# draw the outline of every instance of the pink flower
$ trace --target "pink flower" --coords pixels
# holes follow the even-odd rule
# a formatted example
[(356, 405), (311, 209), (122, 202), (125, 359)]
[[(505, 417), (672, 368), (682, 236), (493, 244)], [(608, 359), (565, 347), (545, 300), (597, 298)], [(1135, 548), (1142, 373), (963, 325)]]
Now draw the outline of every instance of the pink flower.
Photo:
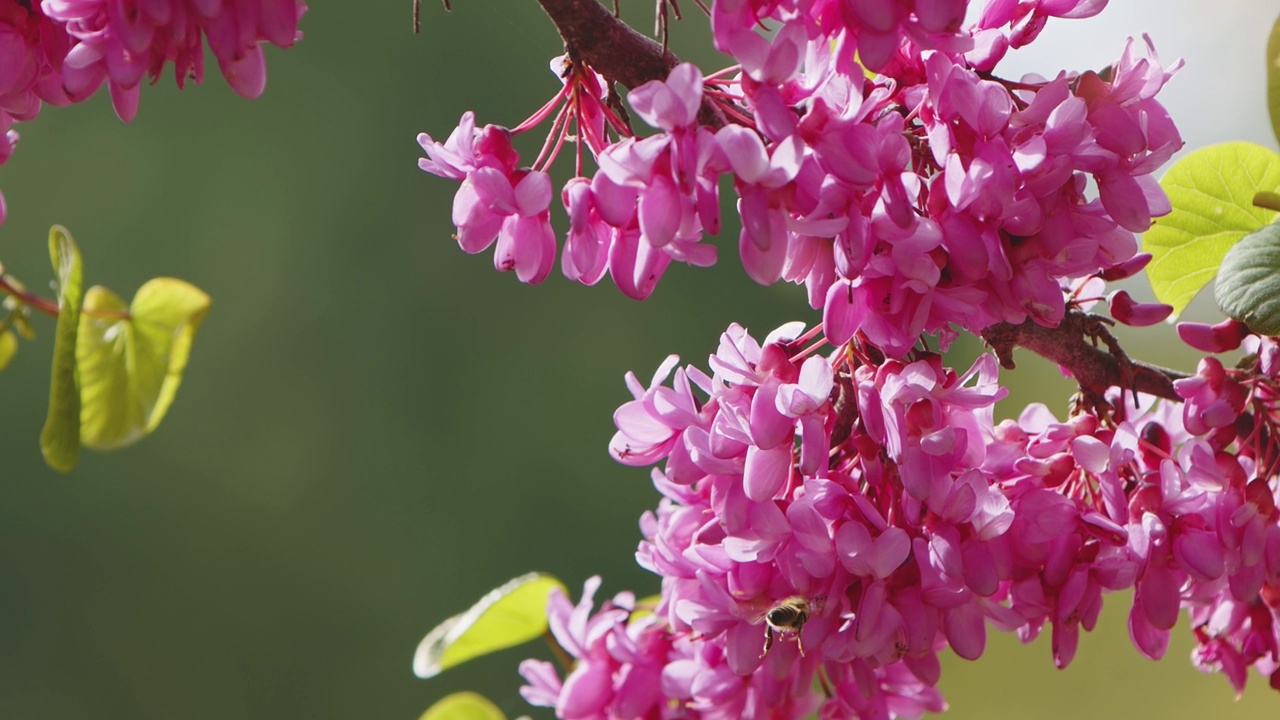
[(198, 0), (167, 0), (135, 5), (103, 0), (43, 0), (41, 7), (49, 18), (64, 24), (74, 42), (66, 58), (63, 79), (68, 96), (78, 100), (89, 96), (106, 80), (116, 112), (127, 123), (137, 112), (139, 85), (144, 75), (156, 80), (168, 63), (173, 62), (179, 88), (190, 78), (198, 84), (203, 78), (204, 42), (206, 38), (224, 77), (235, 92), (247, 98), (257, 98), (265, 87), (265, 62), (260, 43), (268, 42), (287, 49), (300, 37), (297, 24), (307, 7), (301, 0), (240, 0), (217, 3)]

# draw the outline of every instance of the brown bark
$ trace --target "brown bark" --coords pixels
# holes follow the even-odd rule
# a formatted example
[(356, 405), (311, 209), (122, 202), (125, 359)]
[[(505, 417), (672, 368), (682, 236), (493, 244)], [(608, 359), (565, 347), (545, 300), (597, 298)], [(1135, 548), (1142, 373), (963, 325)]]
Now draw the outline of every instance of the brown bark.
[[(1083, 391), (1100, 397), (1111, 386), (1181, 402), (1174, 389), (1172, 381), (1189, 376), (1183, 373), (1130, 359), (1121, 351), (1117, 357), (1118, 346), (1106, 330), (1103, 318), (1078, 312), (1069, 312), (1057, 327), (1046, 327), (1029, 320), (1019, 325), (999, 323), (984, 330), (981, 336), (995, 352), (1004, 368), (1015, 368), (1012, 353), (1014, 346), (1021, 346), (1068, 369)], [(1100, 340), (1110, 346), (1104, 349), (1095, 343)]]

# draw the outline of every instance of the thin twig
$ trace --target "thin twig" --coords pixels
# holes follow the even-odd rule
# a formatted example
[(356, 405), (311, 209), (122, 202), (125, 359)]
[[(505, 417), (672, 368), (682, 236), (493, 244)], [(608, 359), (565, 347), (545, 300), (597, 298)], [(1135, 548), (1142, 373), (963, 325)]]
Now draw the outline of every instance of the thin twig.
[[(680, 60), (657, 42), (641, 34), (619, 19), (597, 0), (537, 0), (556, 26), (570, 56), (581, 59), (608, 80), (632, 89), (653, 80), (665, 80)], [(725, 117), (714, 101), (704, 98), (698, 119), (702, 124), (717, 128), (726, 124)]]

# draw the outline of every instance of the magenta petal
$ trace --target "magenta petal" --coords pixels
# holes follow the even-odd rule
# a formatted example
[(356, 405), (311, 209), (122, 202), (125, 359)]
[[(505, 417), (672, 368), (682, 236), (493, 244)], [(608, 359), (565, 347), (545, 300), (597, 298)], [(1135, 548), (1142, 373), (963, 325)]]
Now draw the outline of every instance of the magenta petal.
[(237, 94), (249, 99), (254, 99), (260, 96), (265, 88), (266, 78), (265, 59), (260, 45), (255, 44), (245, 49), (240, 57), (226, 61), (219, 61), (219, 66), (228, 84)]
[(514, 271), (522, 282), (535, 284), (545, 279), (554, 265), (555, 242), (554, 235), (549, 223), (549, 218), (539, 217), (527, 218), (513, 215), (506, 218), (500, 231), (494, 257), (495, 269), (502, 271)]
[(944, 613), (944, 632), (949, 643), (958, 656), (970, 660), (976, 660), (982, 655), (985, 648), (986, 632), (985, 624), (981, 610), (976, 602), (968, 602)]
[(134, 55), (146, 55), (153, 38), (154, 28), (149, 19), (132, 8), (126, 10), (123, 3), (110, 2), (106, 5), (112, 37), (120, 42), (128, 53)]
[(1131, 638), (1136, 648), (1149, 659), (1158, 660), (1162, 658), (1168, 649), (1170, 638), (1170, 631), (1166, 629), (1159, 629), (1153, 625), (1139, 603), (1136, 600), (1130, 611), (1128, 625)]
[(518, 668), (519, 673), (530, 684), (520, 688), (520, 693), (523, 698), (532, 705), (544, 707), (554, 707), (558, 699), (561, 688), (561, 683), (555, 668), (550, 662), (530, 659), (521, 662)]
[(755, 446), (748, 447), (744, 470), (744, 489), (748, 498), (757, 502), (763, 502), (774, 498), (783, 487), (789, 477), (792, 464), (792, 447), (788, 444), (784, 444), (769, 450), (763, 450)]
[(876, 539), (869, 560), (875, 576), (879, 578), (886, 578), (906, 561), (911, 547), (911, 539), (903, 529), (896, 527), (889, 527)]
[(823, 316), (823, 328), (828, 341), (837, 346), (847, 342), (857, 332), (866, 316), (867, 309), (862, 288), (856, 288), (847, 281), (840, 281), (833, 284), (827, 293)]
[(613, 419), (615, 426), (630, 439), (645, 444), (661, 443), (667, 441), (673, 434), (673, 429), (655, 417), (649, 409), (647, 403), (642, 400), (634, 400), (623, 404), (614, 412)]
[(701, 104), (704, 85), (704, 79), (698, 67), (691, 63), (682, 63), (673, 68), (667, 80), (667, 84), (678, 103), (678, 108), (673, 109), (672, 120), (678, 128), (692, 125), (696, 122), (697, 114)]
[(492, 211), (502, 215), (511, 215), (517, 213), (515, 193), (506, 174), (500, 170), (492, 167), (481, 167), (469, 175), (464, 183), (468, 182), (472, 184), (477, 199)]
[(477, 194), (475, 185), (468, 179), (463, 182), (455, 195), (453, 206), (453, 222), (458, 229), (457, 239), (461, 248), (466, 252), (472, 254), (481, 252), (492, 245), (501, 229), (504, 217), (496, 213), (490, 212)]
[(1238, 348), (1248, 333), (1247, 326), (1231, 318), (1215, 325), (1189, 322), (1181, 322), (1176, 325), (1176, 331), (1180, 339), (1192, 347), (1207, 352), (1215, 353), (1226, 352)]
[(523, 216), (529, 216), (536, 215), (548, 209), (552, 196), (551, 178), (546, 173), (533, 171), (527, 174), (517, 182), (514, 188), (514, 208), (517, 213)]
[(728, 629), (725, 640), (725, 660), (733, 673), (738, 676), (735, 680), (748, 676), (761, 665), (760, 651), (762, 640), (760, 627), (746, 622), (739, 622)]
[(609, 252), (609, 271), (619, 289), (633, 299), (642, 300), (649, 296), (671, 260), (671, 255), (653, 248), (650, 244), (640, 239), (638, 232), (632, 231), (616, 231)]
[(802, 440), (800, 466), (801, 472), (806, 475), (815, 475), (828, 461), (830, 443), (824, 420), (820, 415), (812, 414), (801, 417)]
[(1063, 669), (1069, 666), (1075, 655), (1078, 647), (1079, 635), (1079, 626), (1076, 622), (1066, 621), (1054, 621), (1052, 631), (1052, 652), (1055, 666), (1059, 669)]
[[(766, 217), (768, 230), (764, 231), (757, 225), (758, 234), (750, 235), (745, 226), (746, 217), (744, 215), (744, 228), (740, 236), (739, 247), (744, 268), (749, 276), (758, 283), (768, 285), (780, 279), (786, 259), (788, 247), (787, 235), (783, 218), (777, 212), (769, 212)], [(762, 250), (759, 244), (761, 238), (767, 238), (768, 245)]]
[(754, 131), (739, 125), (727, 125), (716, 132), (715, 138), (728, 158), (734, 173), (743, 182), (750, 184), (756, 183), (769, 170), (769, 160), (760, 138)]
[(1186, 570), (1203, 582), (1209, 582), (1221, 577), (1225, 570), (1224, 548), (1214, 533), (1190, 530), (1178, 534), (1174, 540), (1173, 549), (1175, 556)]
[(597, 211), (605, 222), (614, 227), (623, 228), (630, 224), (636, 214), (638, 193), (636, 188), (615, 183), (603, 172), (597, 172), (590, 183), (595, 200)]
[(1131, 176), (1118, 171), (1097, 177), (1099, 196), (1105, 209), (1120, 226), (1133, 232), (1144, 232), (1150, 228), (1151, 214), (1143, 186)]
[(132, 121), (136, 115), (139, 102), (140, 86), (135, 84), (130, 88), (124, 88), (113, 81), (108, 84), (113, 108), (117, 115), (122, 121), (127, 123)]
[(557, 704), (556, 712), (559, 717), (569, 720), (593, 717), (605, 708), (613, 697), (612, 688), (612, 672), (608, 662), (588, 662), (579, 665), (575, 671), (566, 679)]
[(935, 686), (941, 677), (941, 666), (936, 652), (917, 653), (910, 652), (902, 658), (903, 662), (919, 680), (929, 686)]
[(750, 412), (750, 425), (752, 438), (756, 445), (765, 450), (771, 449), (786, 441), (790, 441), (793, 436), (794, 421), (778, 412), (775, 401), (780, 385), (775, 381), (758, 387), (755, 394), (752, 398)]
[(858, 522), (846, 522), (835, 532), (835, 541), (842, 565), (852, 574), (864, 577), (874, 575), (869, 559), (872, 543), (870, 533), (865, 526)]
[(1180, 582), (1174, 572), (1166, 568), (1154, 567), (1149, 565), (1142, 578), (1138, 581), (1135, 596), (1135, 605), (1140, 605), (1144, 616), (1153, 627), (1163, 630), (1170, 630), (1177, 622), (1180, 599)]
[(1110, 312), (1115, 319), (1127, 325), (1138, 327), (1153, 325), (1167, 319), (1172, 313), (1172, 306), (1161, 303), (1139, 303), (1134, 301), (1127, 291), (1121, 290), (1114, 294), (1109, 303)]
[(963, 564), (963, 572), (966, 586), (976, 594), (982, 597), (991, 597), (999, 588), (999, 575), (992, 555), (985, 543), (974, 541), (968, 541), (963, 544), (961, 548)]
[(887, 591), (883, 582), (875, 582), (865, 587), (856, 617), (855, 626), (855, 637), (860, 641), (865, 642), (877, 628), (886, 601)]
[(264, 0), (263, 5), (260, 27), (266, 40), (279, 47), (290, 47), (293, 43), (297, 33), (298, 19), (298, 5), (297, 0)]
[(640, 228), (644, 239), (655, 248), (662, 248), (674, 240), (680, 226), (681, 214), (678, 209), (682, 204), (675, 184), (667, 176), (654, 176), (648, 188), (640, 195), (638, 206)]
[(503, 218), (498, 215), (485, 213), (476, 222), (458, 226), (457, 239), (461, 248), (466, 252), (473, 254), (481, 252), (489, 248), (497, 238), (503, 224)]
[(698, 68), (690, 63), (682, 63), (672, 70), (667, 81), (652, 81), (634, 89), (628, 95), (628, 100), (638, 115), (653, 127), (669, 130), (694, 124), (701, 101), (703, 89), (703, 78)]

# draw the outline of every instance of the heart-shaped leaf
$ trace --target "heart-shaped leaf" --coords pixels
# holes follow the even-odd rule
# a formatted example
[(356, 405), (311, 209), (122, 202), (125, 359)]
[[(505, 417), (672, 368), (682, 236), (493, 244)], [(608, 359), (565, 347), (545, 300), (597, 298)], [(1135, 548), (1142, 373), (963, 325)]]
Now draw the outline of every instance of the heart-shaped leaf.
[(485, 697), (473, 692), (457, 692), (443, 698), (434, 704), (421, 716), (419, 720), (506, 720), (503, 712), (495, 705)]
[(1214, 277), (1227, 251), (1244, 236), (1270, 223), (1278, 213), (1254, 205), (1255, 194), (1280, 190), (1280, 154), (1260, 146), (1243, 142), (1233, 142), (1203, 148), (1188, 155), (1173, 165), (1160, 182), (1172, 202), (1172, 213), (1157, 219), (1143, 238), (1143, 249), (1154, 257), (1146, 270), (1157, 299), (1174, 307), (1174, 314), (1181, 312), (1195, 295)]
[(547, 631), (548, 623), (546, 610), (550, 591), (556, 587), (567, 593), (562, 583), (553, 576), (539, 573), (530, 573), (514, 579), (487, 594), (468, 610), (445, 621), (432, 630), (418, 646), (413, 663), (414, 673), (421, 678), (430, 678), (449, 668), (476, 657), (524, 643), (540, 636)]
[(49, 244), (52, 264), (58, 279), (58, 297), (59, 311), (55, 332), (48, 415), (39, 441), (47, 464), (60, 471), (69, 472), (77, 463), (80, 445), (80, 397), (76, 383), (76, 347), (82, 295), (82, 268), (80, 254), (69, 232), (60, 225), (50, 229)]
[(113, 449), (135, 442), (154, 430), (164, 417), (180, 385), (195, 335), (210, 306), (209, 296), (191, 284), (172, 278), (156, 278), (141, 286), (129, 307), (111, 291), (96, 285), (86, 293), (76, 353), (81, 404), (79, 417), (81, 444), (99, 450)]
[(1224, 259), (1215, 284), (1215, 297), (1221, 310), (1232, 318), (1247, 324), (1252, 331), (1265, 335), (1280, 335), (1280, 226), (1272, 224), (1246, 236), (1229, 251)]

